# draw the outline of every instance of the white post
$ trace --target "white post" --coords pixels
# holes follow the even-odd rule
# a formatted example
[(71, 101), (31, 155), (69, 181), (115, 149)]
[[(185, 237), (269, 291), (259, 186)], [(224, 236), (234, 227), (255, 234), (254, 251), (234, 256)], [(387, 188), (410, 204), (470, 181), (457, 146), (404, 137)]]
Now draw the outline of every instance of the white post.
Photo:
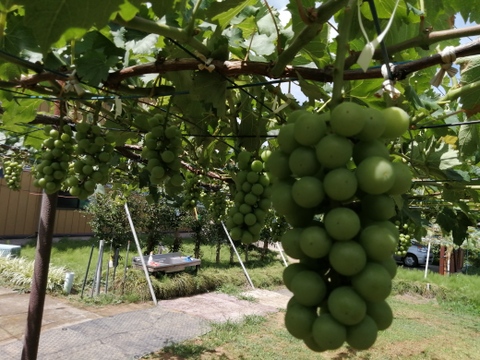
[(103, 257), (105, 240), (100, 240), (99, 245), (99, 257), (98, 259), (96, 271), (95, 294), (97, 296), (99, 295), (101, 282), (101, 278), (103, 263)]
[(139, 242), (130, 213), (128, 208), (128, 204), (126, 202), (125, 204), (125, 209), (127, 216), (132, 232), (137, 248), (137, 249), (142, 265), (149, 287), (154, 304), (157, 305), (157, 301), (153, 287), (151, 281), (146, 265), (145, 260), (141, 251), (140, 243)]
[(289, 266), (288, 265), (288, 264), (285, 257), (283, 251), (284, 253), (283, 248), (279, 242), (276, 242), (276, 245), (279, 250), (281, 256), (285, 267)]
[(429, 242), (428, 245), (427, 252), (427, 256), (426, 260), (425, 269), (424, 278), (427, 278), (428, 267), (429, 263), (429, 259), (431, 246), (431, 242)]
[(221, 222), (222, 226), (230, 242), (230, 243), (234, 250), (241, 265), (243, 270), (252, 289), (256, 289), (255, 288), (251, 280), (238, 252), (230, 236), (226, 227), (223, 222), (222, 220)]

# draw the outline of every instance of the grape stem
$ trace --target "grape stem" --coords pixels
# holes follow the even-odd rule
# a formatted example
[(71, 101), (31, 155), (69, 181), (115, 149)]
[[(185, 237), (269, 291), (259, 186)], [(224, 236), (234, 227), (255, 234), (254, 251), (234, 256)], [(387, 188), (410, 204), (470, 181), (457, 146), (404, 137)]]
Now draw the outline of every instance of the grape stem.
[(344, 11), (344, 15), (339, 24), (338, 31), (339, 29), (339, 34), (336, 39), (337, 43), (337, 53), (334, 66), (333, 75), (333, 85), (332, 96), (330, 105), (331, 109), (338, 105), (342, 100), (342, 93), (344, 81), (344, 74), (345, 58), (348, 51), (348, 39), (350, 32), (350, 26), (352, 22), (355, 6), (358, 0), (350, 0)]

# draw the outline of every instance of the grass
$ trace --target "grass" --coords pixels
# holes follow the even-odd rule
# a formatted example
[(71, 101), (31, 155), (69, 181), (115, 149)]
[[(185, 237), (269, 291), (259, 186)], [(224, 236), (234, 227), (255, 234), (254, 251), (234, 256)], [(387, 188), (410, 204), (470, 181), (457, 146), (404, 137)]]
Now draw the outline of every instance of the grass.
[[(110, 248), (106, 244), (104, 255), (102, 260), (103, 266), (101, 290), (102, 294), (91, 299), (90, 294), (98, 258), (98, 240), (94, 238), (86, 240), (69, 239), (65, 238), (53, 244), (51, 256), (51, 266), (56, 267), (63, 267), (65, 271), (71, 271), (75, 273), (74, 285), (71, 298), (75, 299), (81, 291), (90, 253), (93, 245), (94, 249), (89, 271), (87, 275), (87, 284), (84, 294), (84, 302), (101, 305), (109, 303), (146, 301), (151, 299), (147, 282), (142, 271), (130, 269), (132, 257), (138, 255), (134, 245), (131, 245), (128, 257), (126, 280), (123, 284), (126, 249), (120, 249), (121, 258), (116, 271), (115, 280), (113, 280), (113, 269), (109, 269), (109, 293), (105, 294), (106, 267), (110, 258)], [(230, 264), (230, 247), (226, 245), (222, 246), (220, 264), (215, 263), (216, 249), (212, 246), (204, 245), (201, 249), (201, 256), (202, 264), (196, 276), (187, 271), (163, 276), (152, 276), (151, 281), (158, 299), (165, 299), (219, 290), (227, 292), (234, 288), (240, 293), (241, 289), (249, 285), (236, 256), (233, 265)], [(264, 260), (260, 260), (260, 252), (255, 249), (249, 249), (249, 261), (244, 263), (255, 286), (265, 288), (278, 286), (282, 284), (282, 274), (283, 266), (276, 253), (270, 252)], [(33, 261), (35, 254), (34, 242), (22, 247), (21, 255), (23, 259)], [(185, 239), (182, 251), (185, 255), (193, 254), (194, 245), (190, 239)], [(55, 289), (62, 288), (63, 278), (61, 278)], [(244, 259), (244, 249), (238, 249)], [(113, 289), (117, 295), (113, 296)], [(27, 285), (24, 290), (28, 291)]]
[[(472, 359), (480, 352), (480, 276), (459, 274), (444, 276), (430, 272), (425, 280), (424, 272), (399, 267), (397, 276), (394, 280), (393, 293), (389, 300), (395, 314), (395, 322), (389, 330), (380, 333), (374, 348), (361, 352), (345, 347), (333, 352), (315, 354), (304, 346), (302, 342), (289, 335), (283, 326), (283, 312), (263, 317), (249, 316), (242, 322), (230, 322), (212, 325), (212, 331), (202, 337), (185, 342), (171, 345), (144, 359), (282, 359), (369, 359), (373, 360), (406, 359)], [(165, 276), (151, 277), (158, 298), (163, 299), (211, 291), (220, 291), (247, 300), (255, 300), (242, 297), (241, 293), (249, 286), (236, 257), (234, 266), (229, 264), (230, 251), (228, 245), (222, 248), (221, 264), (215, 264), (215, 248), (204, 245), (202, 249), (202, 266), (197, 275), (185, 272)], [(92, 239), (87, 241), (63, 239), (53, 246), (51, 261), (52, 265), (50, 274), (60, 272), (52, 282), (62, 283), (64, 271), (74, 271), (76, 275), (72, 300), (80, 301), (78, 293), (82, 283), (92, 244), (96, 246), (88, 278), (92, 279), (98, 252), (98, 240)], [(114, 284), (116, 291), (90, 298), (88, 287), (82, 303), (88, 305), (100, 305), (151, 300), (143, 272), (128, 270), (125, 295), (119, 296), (122, 284), (125, 253), (124, 248)], [(275, 288), (282, 284), (283, 264), (272, 252), (262, 262), (258, 250), (252, 250), (245, 265), (256, 288)], [(32, 269), (25, 265), (33, 260), (35, 252), (34, 244), (22, 248), (22, 259), (17, 259), (18, 277), (28, 285), (27, 278)], [(187, 239), (181, 252), (187, 255), (193, 254), (193, 244)], [(104, 267), (109, 258), (109, 247), (104, 256)], [(137, 254), (131, 247), (129, 259)], [(53, 291), (59, 291), (60, 287), (52, 286)], [(238, 249), (244, 257), (244, 249)], [(3, 272), (0, 279), (6, 280)]]
[(283, 322), (284, 311), (263, 317), (257, 316), (248, 316), (240, 323), (229, 322), (213, 325), (212, 331), (200, 337), (176, 344), (172, 344), (153, 354), (147, 355), (142, 359), (189, 359), (193, 360), (226, 359), (259, 359), (266, 360), (289, 359), (317, 360), (328, 359), (348, 359), (381, 360), (406, 359), (411, 360), (429, 359), (442, 360), (469, 360), (475, 358), (480, 352), (480, 318), (478, 314), (466, 313), (460, 314), (450, 312), (438, 304), (435, 299), (408, 295), (395, 295), (389, 300), (395, 315), (395, 320), (391, 327), (385, 331), (381, 331), (373, 348), (363, 351), (356, 351), (346, 345), (337, 350), (318, 354), (311, 351), (301, 341), (294, 338), (286, 331)]

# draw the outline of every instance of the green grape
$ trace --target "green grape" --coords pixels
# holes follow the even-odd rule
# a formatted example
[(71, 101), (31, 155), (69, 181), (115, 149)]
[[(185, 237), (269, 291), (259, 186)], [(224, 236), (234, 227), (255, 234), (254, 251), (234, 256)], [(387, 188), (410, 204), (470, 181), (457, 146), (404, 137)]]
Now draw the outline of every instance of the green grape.
[[(406, 251), (413, 236), (414, 226), (410, 223), (394, 223), (398, 205), (390, 195), (401, 195), (410, 188), (411, 176), (407, 167), (392, 165), (387, 147), (381, 138), (400, 136), (407, 122), (404, 113), (396, 110), (382, 111), (366, 108), (351, 102), (344, 102), (322, 118), (326, 120), (326, 131), (321, 131), (323, 127), (317, 115), (307, 116), (305, 111), (295, 111), (280, 130), (278, 138), (279, 149), (268, 155), (267, 168), (272, 184), (272, 205), (277, 213), (285, 216), (286, 227), (281, 228), (280, 240), (285, 254), (300, 261), (284, 271), (284, 283), (294, 294), (288, 306), (285, 321), (286, 328), (293, 336), (303, 340), (307, 347), (317, 352), (336, 349), (345, 343), (358, 350), (368, 349), (376, 340), (378, 331), (386, 329), (391, 323), (393, 316), (385, 299), (389, 296), (396, 267), (392, 256), (395, 252)], [(241, 239), (242, 223), (253, 221), (243, 204), (237, 203), (232, 215), (232, 231)], [(236, 187), (244, 191), (238, 199), (250, 204), (253, 198), (247, 196), (244, 184), (247, 175), (242, 174)], [(275, 224), (266, 212), (266, 218), (272, 230)], [(256, 211), (268, 208), (266, 204), (259, 203)], [(392, 120), (396, 115), (401, 117), (399, 126)], [(316, 128), (318, 133), (310, 133)]]
[(16, 191), (20, 190), (21, 186), (21, 177), (23, 170), (23, 164), (16, 159), (10, 159), (12, 160), (7, 160), (3, 162), (4, 175), (7, 186), (9, 189)]
[(44, 132), (48, 137), (42, 144), (43, 149), (42, 158), (43, 160), (35, 165), (32, 172), (35, 180), (34, 184), (39, 187), (44, 189), (49, 194), (59, 191), (68, 177), (69, 164), (73, 158), (75, 139), (70, 126), (64, 125), (62, 128), (56, 129), (49, 127), (44, 128)]
[(229, 213), (229, 220), (227, 223), (232, 238), (239, 240), (246, 244), (258, 241), (265, 222), (266, 213), (258, 207), (263, 206), (265, 208), (270, 195), (265, 190), (269, 185), (269, 179), (264, 172), (265, 167), (263, 161), (254, 157), (249, 151), (241, 151), (237, 157), (237, 165), (240, 170), (234, 177), (235, 183), (234, 205)]
[(70, 180), (67, 185), (70, 192), (75, 188), (74, 193), (77, 193), (79, 198), (84, 199), (93, 194), (95, 191), (97, 184), (106, 184), (109, 179), (109, 173), (110, 169), (108, 163), (112, 158), (114, 148), (112, 144), (114, 139), (112, 135), (105, 131), (98, 125), (82, 122), (76, 124), (76, 130), (75, 137), (78, 141), (77, 145), (72, 147), (77, 157), (69, 171)]
[[(145, 134), (144, 139), (144, 146), (141, 153), (141, 157), (146, 161), (146, 169), (149, 173), (149, 180), (152, 185), (164, 185), (168, 195), (177, 195), (183, 188), (184, 179), (180, 171), (181, 163), (179, 157), (183, 152), (181, 134), (179, 127), (170, 124), (165, 117), (160, 114), (156, 114), (147, 121), (151, 127), (150, 131)], [(192, 198), (187, 201), (182, 205), (188, 206), (192, 209)]]

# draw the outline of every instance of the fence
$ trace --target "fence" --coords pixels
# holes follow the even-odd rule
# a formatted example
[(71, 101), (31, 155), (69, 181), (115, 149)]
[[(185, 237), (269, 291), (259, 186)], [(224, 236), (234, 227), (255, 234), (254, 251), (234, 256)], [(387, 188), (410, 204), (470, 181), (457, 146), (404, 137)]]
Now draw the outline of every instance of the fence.
[[(33, 186), (33, 179), (29, 171), (23, 171), (21, 178), (21, 187), (20, 191), (14, 191), (9, 189), (6, 185), (6, 180), (0, 177), (0, 237), (5, 239), (27, 237), (33, 236), (37, 233), (41, 202), (41, 193), (40, 189)], [(79, 211), (82, 204), (77, 198), (72, 197), (67, 194), (60, 194), (55, 223), (54, 236), (88, 236), (93, 233), (88, 223), (88, 217)]]

